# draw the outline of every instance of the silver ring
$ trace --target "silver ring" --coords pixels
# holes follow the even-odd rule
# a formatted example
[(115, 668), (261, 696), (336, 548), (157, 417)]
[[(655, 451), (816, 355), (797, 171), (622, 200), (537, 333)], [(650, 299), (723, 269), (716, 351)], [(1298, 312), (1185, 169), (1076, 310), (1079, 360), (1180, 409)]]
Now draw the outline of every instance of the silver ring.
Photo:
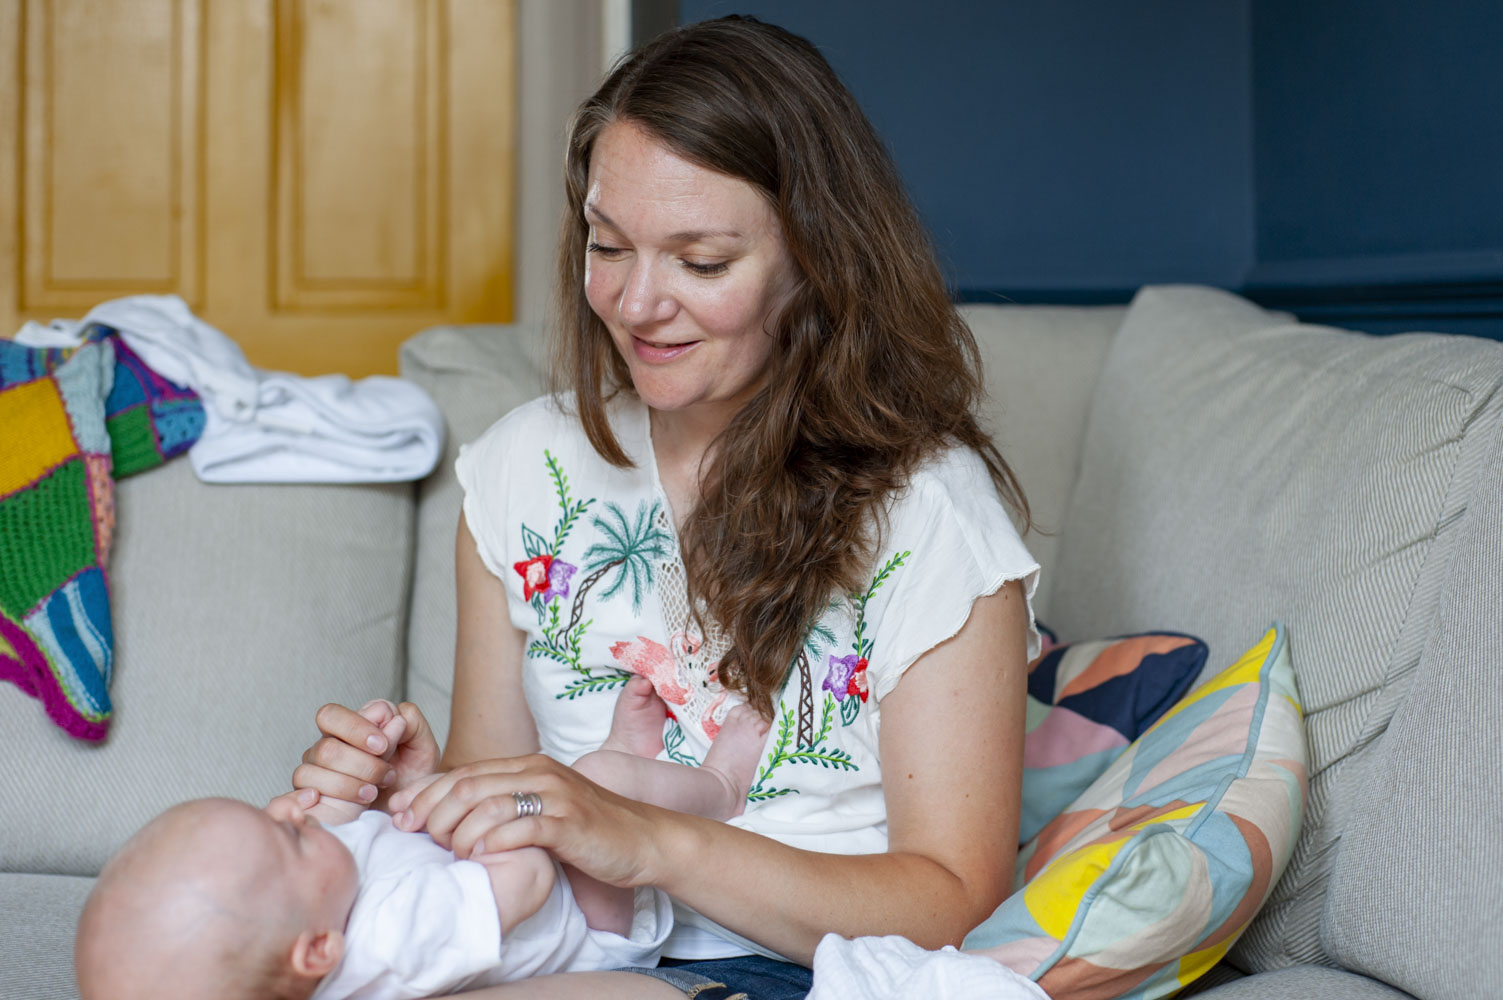
[(513, 792), (512, 796), (517, 806), (517, 819), (532, 816), (540, 816), (543, 810), (541, 797), (535, 792)]

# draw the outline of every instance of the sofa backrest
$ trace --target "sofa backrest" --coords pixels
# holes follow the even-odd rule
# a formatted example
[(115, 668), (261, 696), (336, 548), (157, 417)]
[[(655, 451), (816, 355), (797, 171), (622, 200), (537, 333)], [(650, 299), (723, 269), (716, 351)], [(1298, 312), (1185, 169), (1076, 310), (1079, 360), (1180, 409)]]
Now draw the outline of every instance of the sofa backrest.
[(1089, 407), (1100, 370), (1126, 309), (1119, 306), (1081, 307), (977, 304), (962, 306), (961, 313), (971, 327), (981, 352), (987, 398), (980, 415), (1023, 486), (1037, 529), (1027, 534), (1025, 542), (1043, 569), (1034, 605), (1040, 620), (1050, 623), (1054, 573), (1067, 501), (1077, 475)]
[(412, 490), (409, 484), (374, 486), (209, 486), (199, 481), (184, 457), (117, 483), (115, 544), (108, 567), (114, 636), (113, 721), (103, 744), (80, 743), (49, 722), (40, 704), (9, 684), (0, 684), (0, 730), (7, 734), (11, 757), (0, 780), (0, 871), (92, 875), (136, 829), (169, 805), (196, 796), (232, 796), (259, 803), (285, 791), (303, 750), (317, 737), (312, 715), (326, 701), (360, 704), (371, 697), (397, 695), (404, 665), (402, 651), (412, 538)]
[[(1454, 574), (1469, 509), (1483, 485), (1498, 476), (1494, 450), (1503, 414), (1503, 344), (1470, 338), (1419, 334), (1380, 338), (1288, 323), (1235, 296), (1205, 288), (1165, 287), (1140, 291), (1111, 347), (1093, 401), (1077, 483), (1066, 516), (1050, 614), (1065, 637), (1168, 628), (1201, 634), (1210, 644), (1212, 670), (1232, 662), (1275, 618), (1286, 622), (1306, 716), (1311, 782), (1303, 832), (1285, 876), (1230, 958), (1246, 972), (1333, 959), (1320, 930), (1334, 858), (1372, 817), (1373, 776), (1362, 762), (1381, 752), (1382, 737), (1421, 667)], [(1383, 882), (1408, 876), (1385, 871), (1404, 852), (1375, 850), (1358, 862), (1384, 868)], [(1492, 525), (1469, 543), (1488, 546), (1495, 566), (1503, 532)], [(1481, 644), (1503, 653), (1495, 624)]]

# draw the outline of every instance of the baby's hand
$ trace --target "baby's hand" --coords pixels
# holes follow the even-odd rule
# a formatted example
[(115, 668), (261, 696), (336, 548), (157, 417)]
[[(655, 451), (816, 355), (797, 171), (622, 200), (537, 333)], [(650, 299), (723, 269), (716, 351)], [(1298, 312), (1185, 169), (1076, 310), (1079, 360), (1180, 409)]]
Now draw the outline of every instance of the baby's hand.
[(358, 711), (360, 715), (379, 727), (388, 740), (388, 749), (380, 756), (393, 766), (373, 806), (390, 812), (389, 799), (392, 793), (416, 786), (419, 791), (437, 777), (440, 751), (425, 718), (415, 704), (406, 701), (397, 706), (384, 698), (370, 701)]

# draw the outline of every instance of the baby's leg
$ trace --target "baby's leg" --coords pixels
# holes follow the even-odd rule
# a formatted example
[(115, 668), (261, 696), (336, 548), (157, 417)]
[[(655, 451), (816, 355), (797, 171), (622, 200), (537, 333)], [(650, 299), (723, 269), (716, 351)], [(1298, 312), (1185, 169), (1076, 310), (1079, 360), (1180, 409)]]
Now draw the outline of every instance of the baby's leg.
[(495, 899), (503, 937), (524, 920), (538, 911), (547, 899), (553, 887), (555, 869), (551, 858), (543, 848), (526, 847), (496, 853), (476, 855), (471, 859), (484, 865), (487, 870)]

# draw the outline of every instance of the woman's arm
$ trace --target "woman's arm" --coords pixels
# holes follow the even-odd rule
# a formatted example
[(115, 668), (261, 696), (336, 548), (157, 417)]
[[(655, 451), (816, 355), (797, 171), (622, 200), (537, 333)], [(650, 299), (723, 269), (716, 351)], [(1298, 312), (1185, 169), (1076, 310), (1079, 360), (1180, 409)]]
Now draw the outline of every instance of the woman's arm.
[(517, 756), (537, 752), (539, 745), (536, 725), (524, 698), (522, 685), (526, 635), (511, 624), (504, 584), (484, 566), (462, 512), (458, 524), (455, 555), (456, 575), (456, 650), (450, 726), (442, 761), (444, 768), (491, 758)]
[[(483, 762), (451, 774), (417, 797), (399, 821), (409, 829), (420, 825), (464, 857), (478, 842), (491, 851), (527, 845), (543, 846), (593, 876), (616, 885), (655, 884), (720, 924), (792, 959), (808, 964), (821, 937), (831, 931), (847, 936), (900, 934), (928, 948), (957, 943), (1004, 899), (1011, 881), (1018, 825), (1026, 676), (1027, 609), (1018, 583), (977, 601), (959, 634), (922, 656), (882, 702), (881, 750), (890, 846), (885, 854), (840, 856), (795, 849), (739, 828), (622, 799), (544, 758)], [(511, 792), (538, 791), (544, 802), (543, 816), (516, 819)]]

